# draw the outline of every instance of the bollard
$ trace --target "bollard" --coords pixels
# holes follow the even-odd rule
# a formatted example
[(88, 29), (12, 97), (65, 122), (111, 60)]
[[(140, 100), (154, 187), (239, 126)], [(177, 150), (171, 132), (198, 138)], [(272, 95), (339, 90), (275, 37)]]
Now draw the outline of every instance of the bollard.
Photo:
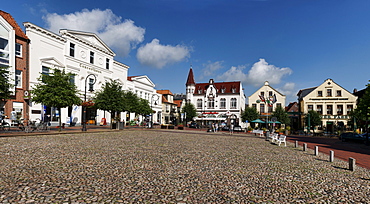
[(356, 159), (355, 159), (351, 157), (349, 159), (349, 170), (354, 171), (356, 166)]
[(304, 143), (303, 146), (303, 151), (307, 151), (307, 143)]
[(334, 161), (334, 151), (330, 150), (330, 156), (329, 161), (332, 162)]
[(298, 142), (296, 139), (295, 144), (295, 148), (298, 148), (299, 147)]
[(318, 156), (319, 152), (318, 150), (318, 146), (315, 146), (315, 151), (314, 152), (315, 156)]

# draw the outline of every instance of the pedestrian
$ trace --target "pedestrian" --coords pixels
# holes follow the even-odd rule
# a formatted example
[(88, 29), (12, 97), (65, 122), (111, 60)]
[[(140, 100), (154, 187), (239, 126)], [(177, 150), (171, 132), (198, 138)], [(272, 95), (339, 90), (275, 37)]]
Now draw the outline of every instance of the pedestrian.
[(218, 130), (218, 123), (215, 123), (215, 132), (219, 131)]
[(232, 135), (233, 134), (234, 124), (230, 124), (229, 131), (230, 131), (230, 135)]
[(212, 123), (212, 131), (215, 132), (215, 123)]

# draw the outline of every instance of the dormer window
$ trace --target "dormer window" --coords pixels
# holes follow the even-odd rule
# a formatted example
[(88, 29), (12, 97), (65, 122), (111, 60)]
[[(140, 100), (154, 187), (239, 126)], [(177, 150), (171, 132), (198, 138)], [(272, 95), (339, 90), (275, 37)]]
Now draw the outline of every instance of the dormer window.
[(198, 89), (198, 94), (202, 94), (202, 90), (200, 89)]

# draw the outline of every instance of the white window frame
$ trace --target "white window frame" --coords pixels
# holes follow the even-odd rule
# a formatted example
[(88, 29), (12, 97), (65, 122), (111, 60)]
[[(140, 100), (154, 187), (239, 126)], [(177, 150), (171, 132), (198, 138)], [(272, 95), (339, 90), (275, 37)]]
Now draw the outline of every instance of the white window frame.
[(15, 48), (15, 55), (18, 57), (22, 57), (22, 44), (16, 43)]
[(15, 88), (22, 88), (22, 71), (20, 70), (15, 70)]

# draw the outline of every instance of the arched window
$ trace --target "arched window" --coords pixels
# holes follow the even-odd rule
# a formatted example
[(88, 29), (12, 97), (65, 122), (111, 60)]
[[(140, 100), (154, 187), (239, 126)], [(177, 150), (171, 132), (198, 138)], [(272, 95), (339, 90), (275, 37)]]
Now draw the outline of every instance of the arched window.
[(202, 108), (203, 102), (202, 104), (202, 99), (197, 99), (197, 107), (198, 109), (202, 109)]
[(236, 109), (237, 107), (237, 99), (235, 98), (231, 98), (231, 102), (230, 107), (232, 109)]
[(214, 99), (209, 99), (208, 104), (208, 109), (214, 109), (214, 104), (215, 106), (214, 102)]

